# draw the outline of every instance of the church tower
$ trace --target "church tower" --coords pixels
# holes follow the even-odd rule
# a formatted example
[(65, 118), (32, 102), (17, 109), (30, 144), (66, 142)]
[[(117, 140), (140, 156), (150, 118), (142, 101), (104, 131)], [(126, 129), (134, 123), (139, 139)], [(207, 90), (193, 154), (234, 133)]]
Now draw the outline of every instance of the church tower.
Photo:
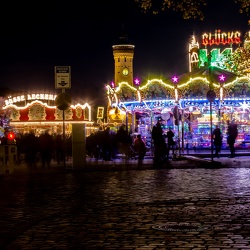
[(120, 37), (119, 41), (121, 42), (117, 45), (112, 46), (113, 50), (114, 62), (114, 82), (116, 86), (121, 82), (126, 82), (130, 85), (133, 85), (133, 67), (134, 47), (136, 46), (128, 44), (127, 39), (127, 35)]

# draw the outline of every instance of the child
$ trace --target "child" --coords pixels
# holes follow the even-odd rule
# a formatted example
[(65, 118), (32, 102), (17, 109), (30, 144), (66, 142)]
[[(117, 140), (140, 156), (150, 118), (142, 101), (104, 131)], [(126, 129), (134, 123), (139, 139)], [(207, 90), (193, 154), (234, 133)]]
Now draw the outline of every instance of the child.
[(142, 139), (140, 134), (138, 134), (134, 142), (134, 148), (138, 155), (138, 166), (141, 166), (146, 153), (146, 147), (145, 143)]

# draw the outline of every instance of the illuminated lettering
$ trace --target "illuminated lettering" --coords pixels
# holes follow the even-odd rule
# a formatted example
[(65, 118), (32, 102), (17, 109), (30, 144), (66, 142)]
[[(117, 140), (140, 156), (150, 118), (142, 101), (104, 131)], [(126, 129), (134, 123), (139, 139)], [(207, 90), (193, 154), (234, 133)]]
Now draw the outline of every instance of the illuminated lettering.
[(204, 33), (202, 36), (202, 43), (204, 46), (211, 45), (209, 46), (222, 44), (224, 45), (229, 44), (239, 44), (241, 41), (241, 33), (237, 31), (235, 32), (221, 32), (221, 30), (215, 30), (215, 32), (214, 34), (210, 33)]
[(13, 97), (11, 98), (10, 96), (9, 98), (5, 100), (5, 105), (10, 105), (14, 103), (20, 102), (28, 100), (55, 100), (57, 95), (47, 94), (27, 94), (26, 96), (24, 95)]
[(205, 46), (207, 46), (209, 42), (208, 37), (208, 35), (206, 33), (202, 35), (202, 44)]

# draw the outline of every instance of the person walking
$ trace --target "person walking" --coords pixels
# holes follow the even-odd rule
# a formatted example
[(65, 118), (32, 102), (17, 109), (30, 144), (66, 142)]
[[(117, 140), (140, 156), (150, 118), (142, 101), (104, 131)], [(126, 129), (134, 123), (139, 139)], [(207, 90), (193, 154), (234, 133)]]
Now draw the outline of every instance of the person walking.
[(213, 139), (215, 151), (215, 155), (218, 159), (219, 158), (219, 154), (221, 150), (222, 142), (222, 134), (220, 129), (218, 125), (216, 125), (215, 129), (213, 131)]
[(238, 131), (237, 124), (233, 123), (235, 122), (233, 120), (230, 124), (228, 120), (228, 125), (227, 138), (227, 142), (229, 146), (230, 152), (230, 154), (229, 158), (234, 158), (235, 156), (235, 145), (234, 147), (235, 141), (238, 135)]

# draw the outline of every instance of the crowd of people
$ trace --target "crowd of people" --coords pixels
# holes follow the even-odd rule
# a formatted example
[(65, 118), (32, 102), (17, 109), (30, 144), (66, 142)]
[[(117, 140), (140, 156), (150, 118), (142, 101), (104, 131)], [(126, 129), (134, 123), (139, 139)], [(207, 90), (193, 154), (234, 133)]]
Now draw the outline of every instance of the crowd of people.
[[(25, 134), (18, 133), (15, 139), (15, 143), (17, 147), (17, 156), (16, 163), (19, 164), (26, 163), (29, 168), (34, 168), (40, 163), (43, 168), (50, 167), (52, 161), (55, 161), (59, 165), (72, 156), (71, 137), (67, 137), (64, 144), (63, 134), (59, 133), (55, 134), (50, 134), (50, 130), (46, 130), (38, 136), (34, 134), (34, 130), (30, 130), (29, 133), (23, 133)], [(65, 159), (63, 158), (65, 154)]]
[(105, 128), (100, 127), (98, 131), (94, 133), (87, 137), (86, 142), (86, 149), (88, 156), (89, 156), (97, 160), (102, 159), (106, 161), (110, 161), (117, 158), (119, 155), (127, 160), (134, 158), (134, 159), (138, 159), (138, 164), (141, 165), (145, 156), (146, 152), (146, 146), (145, 142), (139, 134), (133, 136), (132, 133), (128, 132), (125, 124), (122, 124), (116, 132), (112, 130), (108, 126)]
[[(101, 126), (98, 131), (94, 133), (87, 137), (86, 146), (87, 154), (97, 160), (102, 159), (108, 161), (117, 158), (118, 155), (121, 155), (125, 157), (125, 159), (132, 159), (130, 158), (138, 159), (138, 165), (142, 165), (147, 151), (149, 151), (150, 147), (147, 148), (145, 140), (141, 135), (137, 133), (133, 134), (128, 132), (125, 124), (122, 124), (116, 133), (107, 126), (104, 130)], [(160, 165), (165, 159), (169, 159), (171, 150), (174, 157), (175, 153), (175, 145), (174, 137), (175, 135), (171, 128), (165, 133), (162, 128), (163, 119), (158, 119), (156, 124), (152, 130), (152, 140), (154, 147), (154, 161), (156, 165)]]
[[(238, 135), (238, 129), (237, 124), (233, 121), (227, 121), (227, 130), (226, 134), (227, 144), (229, 148), (230, 152), (229, 158), (234, 158), (235, 156), (235, 145), (236, 139)], [(213, 145), (215, 149), (215, 156), (219, 158), (219, 154), (221, 151), (222, 143), (223, 139), (223, 135), (218, 125), (217, 124), (215, 128), (213, 131)]]
[[(142, 165), (147, 151), (146, 142), (139, 133), (134, 134), (129, 133), (125, 124), (122, 124), (116, 132), (112, 130), (107, 126), (106, 128), (100, 127), (98, 131), (89, 135), (86, 139), (86, 152), (88, 156), (100, 160), (111, 161), (120, 155), (127, 160), (132, 159), (138, 159), (138, 165)], [(48, 130), (45, 131), (37, 137), (32, 129), (30, 132), (25, 134), (19, 134), (16, 136), (17, 156), (17, 164), (21, 164), (21, 155), (24, 155), (24, 160), (28, 167), (36, 167), (37, 163), (40, 162), (43, 168), (50, 167), (51, 161), (55, 161), (58, 165), (72, 156), (72, 143), (71, 136), (66, 137), (64, 142), (63, 134), (50, 134)], [(174, 159), (177, 145), (174, 139), (175, 135), (169, 126), (167, 133), (163, 129), (163, 119), (159, 117), (151, 132), (152, 136), (154, 164), (155, 166), (159, 166), (166, 160), (170, 159), (170, 152), (172, 152), (172, 158)], [(227, 141), (230, 151), (230, 158), (235, 158), (235, 141), (238, 135), (237, 124), (233, 122), (228, 122), (227, 137)], [(215, 156), (219, 158), (219, 153), (221, 152), (223, 136), (220, 128), (217, 124), (213, 132), (213, 147), (215, 151)]]

